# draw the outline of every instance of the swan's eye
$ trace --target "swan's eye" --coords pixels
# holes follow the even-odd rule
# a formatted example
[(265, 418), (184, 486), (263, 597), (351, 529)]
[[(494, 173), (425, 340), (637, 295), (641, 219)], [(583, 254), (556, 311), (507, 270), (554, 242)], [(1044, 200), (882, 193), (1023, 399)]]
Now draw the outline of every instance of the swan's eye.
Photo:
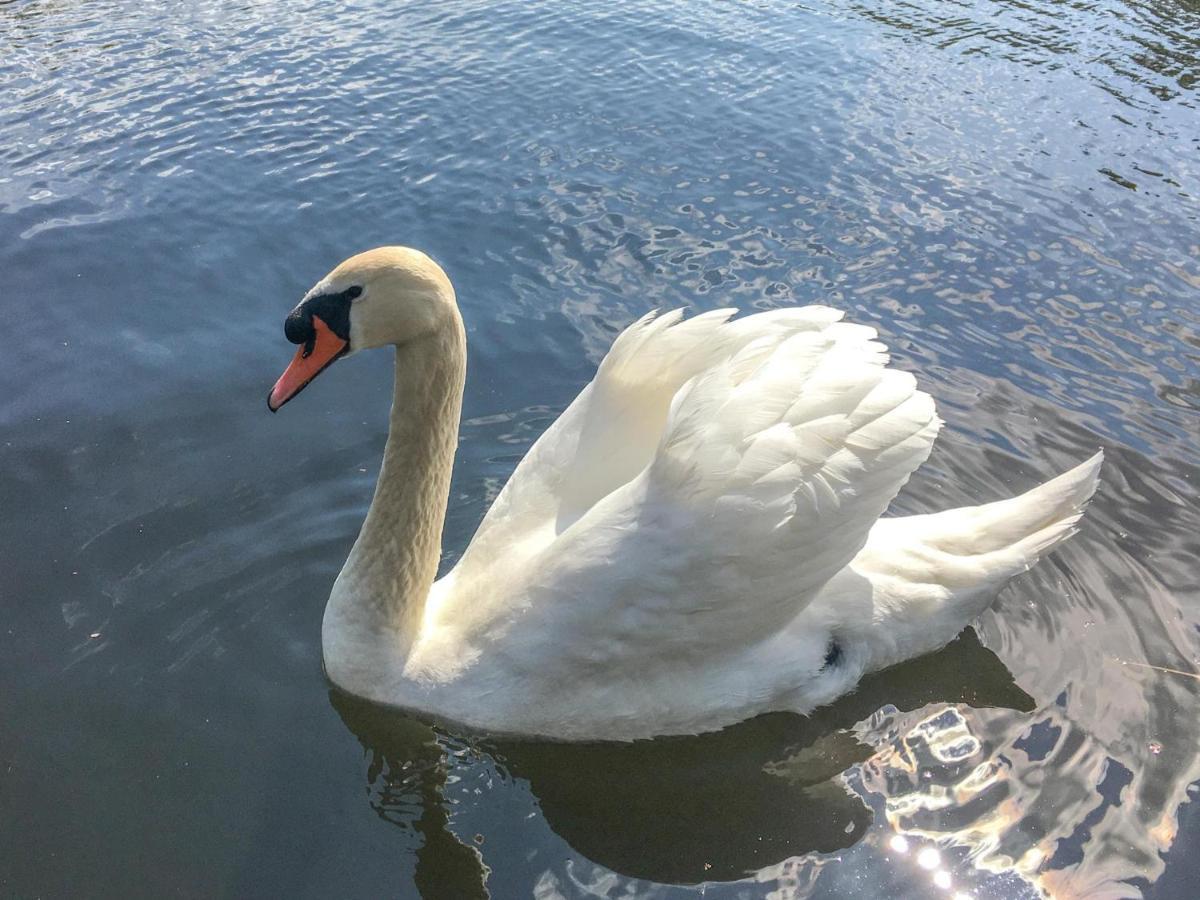
[(348, 299), (353, 300), (360, 296), (363, 292), (362, 286), (352, 286), (345, 291), (344, 294)]
[(831, 637), (822, 666), (822, 670), (838, 664), (841, 660), (843, 651), (840, 642), (835, 638)]

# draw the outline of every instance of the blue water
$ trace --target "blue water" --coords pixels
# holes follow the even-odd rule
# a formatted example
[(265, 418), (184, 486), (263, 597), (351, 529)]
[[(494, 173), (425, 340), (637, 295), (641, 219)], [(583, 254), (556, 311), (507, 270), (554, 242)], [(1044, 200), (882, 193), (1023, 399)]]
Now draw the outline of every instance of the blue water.
[[(1200, 597), (1195, 582), (1200, 526), (1200, 9), (1190, 0), (849, 3), (248, 3), (0, 2), (0, 755), (0, 895), (18, 897), (717, 897), (1194, 896), (1200, 840)], [(881, 675), (813, 719), (774, 715), (707, 737), (616, 747), (502, 743), (443, 732), (331, 693), (320, 669), (319, 622), (325, 598), (367, 508), (385, 433), (392, 367), (383, 353), (339, 364), (277, 417), (266, 414), (264, 394), (290, 356), (281, 319), (306, 289), (345, 255), (386, 242), (420, 246), (440, 261), (455, 281), (471, 344), (465, 418), (444, 543), (452, 562), (523, 451), (583, 386), (617, 330), (651, 307), (765, 308), (822, 301), (880, 329), (900, 365), (936, 397), (947, 426), (930, 462), (895, 504), (902, 513), (929, 510), (1018, 492), (1104, 446), (1104, 483), (1078, 538), (1001, 594), (991, 612), (947, 650)]]

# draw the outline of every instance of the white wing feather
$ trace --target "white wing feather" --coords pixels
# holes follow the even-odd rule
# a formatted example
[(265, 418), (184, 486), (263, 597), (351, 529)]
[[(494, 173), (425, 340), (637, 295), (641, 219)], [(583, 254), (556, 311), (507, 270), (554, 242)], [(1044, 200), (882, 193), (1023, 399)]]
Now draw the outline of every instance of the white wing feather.
[[(543, 666), (604, 665), (642, 652), (663, 661), (721, 653), (775, 633), (801, 611), (826, 581), (859, 553), (874, 522), (930, 451), (940, 425), (932, 401), (907, 373), (886, 369), (887, 355), (872, 328), (838, 322), (842, 314), (822, 306), (762, 313), (730, 322), (728, 310), (680, 321), (681, 312), (643, 318), (619, 336), (594, 380), (530, 451), (496, 501), (460, 564), (446, 580), (454, 610), (430, 609), (432, 627), (453, 621), (456, 633), (473, 632), (516, 665), (522, 657)], [(527, 612), (539, 616), (537, 629), (508, 629)], [(588, 643), (557, 641), (566, 634), (589, 635)]]
[(545, 546), (603, 497), (628, 482), (649, 464), (661, 438), (673, 398), (689, 380), (756, 342), (763, 355), (791, 334), (807, 330), (818, 330), (841, 318), (841, 312), (821, 306), (766, 312), (729, 323), (736, 310), (717, 310), (683, 320), (683, 310), (648, 314), (624, 330), (612, 345), (593, 380), (529, 450), (485, 517), (456, 570), (463, 580), (486, 576), (485, 569), (502, 556), (509, 567), (516, 557), (524, 558)]

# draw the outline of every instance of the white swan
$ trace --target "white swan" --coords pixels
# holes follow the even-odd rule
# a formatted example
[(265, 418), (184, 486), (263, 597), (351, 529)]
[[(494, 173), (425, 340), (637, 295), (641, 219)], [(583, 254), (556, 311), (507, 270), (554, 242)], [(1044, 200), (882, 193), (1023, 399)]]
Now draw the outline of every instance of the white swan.
[(314, 287), (286, 319), (285, 334), (302, 347), (268, 397), (275, 411), (339, 356), (362, 349), (395, 344), (395, 393), (382, 469), (364, 526), (332, 590), (323, 621), (323, 660), (330, 680), (349, 693), (478, 729), (565, 739), (628, 739), (714, 730), (768, 710), (807, 712), (852, 689), (863, 674), (941, 647), (981, 612), (1002, 584), (1070, 535), (1097, 483), (1101, 454), (1018, 498), (929, 515), (879, 518), (912, 472), (927, 458), (940, 425), (932, 400), (909, 374), (892, 370), (872, 328), (840, 322), (841, 312), (816, 305), (731, 318), (733, 311), (645, 316), (619, 335), (591, 383), (531, 448), (485, 517), (458, 565), (435, 583), (465, 376), (465, 336), (452, 285), (439, 267), (420, 251), (388, 246), (347, 259)]

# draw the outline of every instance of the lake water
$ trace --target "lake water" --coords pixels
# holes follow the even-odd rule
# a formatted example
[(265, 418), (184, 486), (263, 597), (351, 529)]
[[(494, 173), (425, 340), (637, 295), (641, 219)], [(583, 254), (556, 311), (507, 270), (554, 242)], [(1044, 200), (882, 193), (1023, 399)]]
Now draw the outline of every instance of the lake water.
[[(1200, 592), (1200, 9), (1194, 0), (600, 3), (44, 2), (0, 2), (0, 398), (0, 895), (7, 897), (701, 897), (1193, 897), (1200, 877)], [(1016, 493), (1105, 447), (1104, 481), (1078, 538), (1001, 593), (992, 611), (946, 650), (869, 679), (858, 692), (809, 719), (773, 715), (706, 737), (604, 747), (508, 743), (446, 733), (332, 693), (320, 669), (322, 605), (367, 507), (385, 435), (392, 365), (384, 353), (340, 364), (277, 417), (267, 415), (264, 395), (290, 356), (281, 320), (309, 285), (345, 255), (386, 242), (426, 248), (454, 278), (469, 330), (470, 376), (444, 549), (451, 563), (527, 446), (584, 385), (617, 329), (651, 308), (831, 304), (874, 326), (937, 401), (947, 425), (932, 457), (895, 505), (899, 512), (924, 511)]]

